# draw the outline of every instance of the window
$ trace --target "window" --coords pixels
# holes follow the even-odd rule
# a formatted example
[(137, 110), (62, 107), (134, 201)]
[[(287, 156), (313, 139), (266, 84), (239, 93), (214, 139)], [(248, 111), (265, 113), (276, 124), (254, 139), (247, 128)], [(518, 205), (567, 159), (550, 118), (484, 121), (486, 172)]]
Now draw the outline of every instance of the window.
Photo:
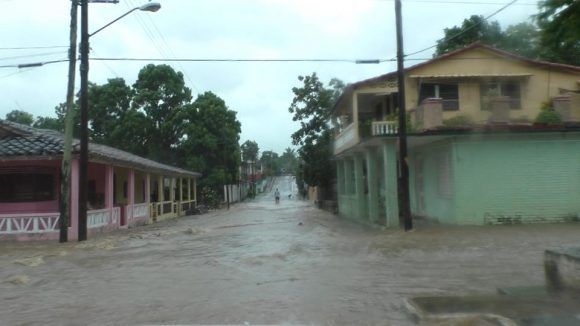
[(0, 174), (0, 202), (30, 202), (56, 200), (56, 190), (55, 177), (53, 174), (45, 173), (36, 173), (32, 174), (24, 173), (13, 173), (9, 174)]
[(444, 111), (454, 111), (459, 110), (458, 84), (436, 84), (426, 83), (420, 85), (420, 94), (419, 103), (428, 98), (442, 98), (442, 106)]
[(500, 96), (505, 96), (509, 97), (510, 101), (509, 100), (510, 109), (521, 109), (521, 97), (520, 86), (519, 82), (508, 81), (510, 82), (498, 82), (481, 84), (480, 88), (481, 102), (481, 110), (490, 110), (490, 102), (493, 97)]

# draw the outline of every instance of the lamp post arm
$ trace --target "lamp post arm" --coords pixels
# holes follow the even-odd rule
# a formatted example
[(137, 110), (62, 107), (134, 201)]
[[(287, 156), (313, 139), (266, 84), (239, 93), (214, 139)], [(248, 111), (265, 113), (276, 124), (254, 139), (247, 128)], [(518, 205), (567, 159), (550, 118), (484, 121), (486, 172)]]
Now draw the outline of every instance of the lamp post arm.
[(90, 34), (89, 33), (89, 37), (91, 37), (109, 26), (121, 19), (128, 15), (134, 11), (135, 11), (141, 8), (139, 7), (135, 7), (137, 8), (134, 8), (110, 22), (105, 25), (97, 30)]

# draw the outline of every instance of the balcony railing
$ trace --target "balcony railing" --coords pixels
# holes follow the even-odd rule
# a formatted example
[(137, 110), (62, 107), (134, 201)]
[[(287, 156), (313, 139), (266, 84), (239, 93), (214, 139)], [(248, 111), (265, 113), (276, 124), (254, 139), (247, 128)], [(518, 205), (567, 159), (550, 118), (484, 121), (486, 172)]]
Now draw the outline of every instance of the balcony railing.
[(349, 126), (344, 129), (335, 137), (334, 144), (334, 153), (337, 154), (357, 144), (359, 140), (357, 127), (353, 122)]
[(376, 121), (372, 123), (372, 135), (375, 136), (386, 135), (390, 135), (397, 134), (398, 132), (398, 121)]

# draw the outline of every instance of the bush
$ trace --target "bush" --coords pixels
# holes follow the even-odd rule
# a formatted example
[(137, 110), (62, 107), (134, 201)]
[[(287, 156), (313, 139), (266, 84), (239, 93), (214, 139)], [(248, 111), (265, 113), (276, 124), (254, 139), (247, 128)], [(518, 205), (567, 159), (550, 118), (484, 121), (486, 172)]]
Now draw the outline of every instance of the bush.
[(203, 187), (201, 191), (201, 200), (208, 208), (212, 209), (219, 208), (220, 204), (220, 199), (216, 191), (213, 189), (209, 187)]
[(472, 124), (472, 121), (470, 117), (466, 115), (459, 115), (452, 118), (447, 119), (443, 120), (443, 126), (448, 128), (468, 126)]
[(551, 109), (543, 109), (538, 115), (535, 120), (535, 123), (545, 124), (552, 125), (557, 125), (562, 123), (562, 121), (561, 117), (559, 113)]

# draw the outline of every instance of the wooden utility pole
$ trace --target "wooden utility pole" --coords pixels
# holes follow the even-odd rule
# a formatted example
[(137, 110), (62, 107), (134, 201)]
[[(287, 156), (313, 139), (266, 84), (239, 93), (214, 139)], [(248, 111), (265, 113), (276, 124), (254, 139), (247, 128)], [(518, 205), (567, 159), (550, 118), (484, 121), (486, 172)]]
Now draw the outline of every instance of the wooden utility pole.
[(71, 161), (72, 143), (74, 124), (74, 110), (73, 112), (76, 64), (77, 42), (77, 17), (78, 7), (77, 0), (71, 0), (70, 23), (70, 36), (69, 59), (68, 82), (67, 88), (66, 107), (64, 133), (65, 133), (61, 171), (61, 194), (59, 199), (60, 217), (60, 227), (59, 242), (63, 243), (68, 241), (68, 227), (70, 219), (70, 194), (71, 184), (70, 180), (71, 170)]
[(409, 181), (409, 171), (407, 159), (406, 113), (405, 94), (404, 63), (404, 53), (403, 42), (402, 23), (401, 4), (401, 0), (395, 0), (396, 26), (397, 50), (397, 68), (398, 84), (399, 120), (399, 169), (400, 173), (398, 185), (400, 188), (398, 193), (399, 195), (398, 201), (399, 205), (400, 218), (406, 232), (413, 228), (410, 206)]
[(80, 55), (81, 59), (80, 66), (80, 144), (79, 167), (79, 174), (78, 205), (79, 209), (78, 216), (78, 240), (83, 241), (87, 239), (87, 202), (88, 196), (87, 192), (88, 184), (88, 104), (88, 83), (89, 61), (89, 43), (88, 20), (88, 0), (81, 0), (81, 34)]

